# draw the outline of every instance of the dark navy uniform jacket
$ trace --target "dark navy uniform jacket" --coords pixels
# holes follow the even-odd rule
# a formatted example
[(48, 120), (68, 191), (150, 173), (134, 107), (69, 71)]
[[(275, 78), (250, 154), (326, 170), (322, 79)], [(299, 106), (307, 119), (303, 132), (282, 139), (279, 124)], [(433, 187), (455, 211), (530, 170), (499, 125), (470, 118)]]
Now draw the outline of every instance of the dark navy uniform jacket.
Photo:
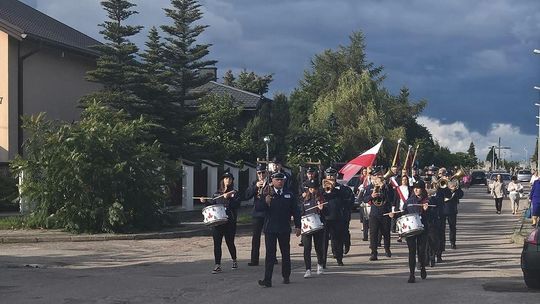
[(294, 224), (296, 228), (300, 228), (301, 225), (300, 220), (300, 211), (296, 200), (292, 192), (286, 189), (282, 189), (282, 194), (278, 195), (272, 186), (272, 199), (270, 205), (266, 204), (255, 206), (257, 211), (261, 211), (265, 213), (265, 221), (263, 229), (265, 233), (291, 233), (290, 219), (292, 215), (294, 219)]
[(453, 193), (448, 187), (444, 189), (440, 189), (442, 190), (444, 204), (443, 202), (443, 214), (446, 215), (453, 215), (458, 213), (458, 207), (459, 201), (463, 196), (464, 194), (462, 189), (461, 191), (461, 188), (456, 189)]
[[(247, 188), (245, 192), (245, 200), (250, 200), (248, 199), (254, 198), (254, 204), (252, 212), (252, 217), (257, 218), (264, 218), (266, 214), (264, 210), (264, 206), (262, 205), (266, 205), (265, 200), (265, 196), (264, 194), (259, 197), (258, 198), (258, 193), (259, 189), (256, 185), (256, 182), (255, 182)], [(265, 189), (264, 189), (263, 193), (267, 190)]]
[(382, 217), (383, 214), (391, 212), (392, 206), (393, 195), (393, 190), (386, 184), (381, 188), (380, 193), (381, 195), (379, 200), (383, 202), (381, 206), (377, 206), (372, 200), (373, 199), (371, 196), (375, 187), (375, 184), (370, 184), (366, 189), (362, 202), (371, 204), (370, 217)]

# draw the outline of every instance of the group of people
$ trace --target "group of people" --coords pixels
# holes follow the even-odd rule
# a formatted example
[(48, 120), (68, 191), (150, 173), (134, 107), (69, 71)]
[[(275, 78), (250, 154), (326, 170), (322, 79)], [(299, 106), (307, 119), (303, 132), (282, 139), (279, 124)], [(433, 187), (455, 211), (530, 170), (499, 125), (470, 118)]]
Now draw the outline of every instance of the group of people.
[[(265, 164), (260, 162), (257, 166), (257, 180), (244, 193), (242, 200), (253, 198), (254, 204), (252, 215), (253, 221), (252, 249), (249, 266), (259, 266), (259, 257), (261, 234), (265, 233), (265, 249), (266, 253), (264, 278), (257, 283), (263, 287), (271, 287), (274, 264), (278, 264), (276, 253), (278, 243), (281, 251), (281, 272), (285, 285), (290, 282), (291, 267), (290, 252), (291, 217), (294, 223), (294, 231), (297, 237), (301, 235), (304, 254), (305, 271), (304, 278), (313, 276), (311, 256), (314, 248), (317, 259), (317, 274), (323, 274), (327, 266), (327, 259), (329, 246), (338, 266), (344, 266), (343, 257), (350, 250), (351, 240), (349, 228), (352, 210), (356, 198), (362, 205), (361, 216), (364, 241), (368, 241), (371, 250), (370, 261), (378, 261), (378, 249), (383, 241), (385, 255), (390, 258), (392, 254), (390, 247), (392, 227), (400, 217), (410, 214), (418, 214), (424, 229), (418, 233), (406, 237), (409, 255), (410, 284), (415, 282), (416, 260), (419, 264), (421, 279), (427, 278), (426, 265), (443, 262), (442, 255), (445, 250), (446, 238), (446, 221), (450, 228), (450, 243), (452, 248), (456, 249), (456, 222), (459, 199), (464, 195), (458, 182), (448, 177), (445, 169), (441, 168), (431, 182), (425, 182), (415, 170), (402, 170), (400, 175), (397, 167), (392, 167), (390, 176), (383, 176), (382, 168), (363, 168), (356, 193), (348, 186), (339, 184), (336, 179), (338, 172), (331, 167), (322, 172), (314, 168), (307, 168), (302, 194), (296, 196), (290, 187), (290, 177), (279, 166), (269, 173)], [(225, 206), (228, 219), (226, 224), (213, 227), (215, 266), (212, 273), (221, 273), (221, 244), (224, 237), (232, 259), (232, 269), (238, 268), (234, 238), (236, 231), (236, 221), (240, 198), (234, 187), (232, 175), (226, 173), (221, 177), (219, 189), (212, 200), (201, 200), (207, 204), (221, 204)], [(322, 229), (301, 234), (301, 218), (317, 214), (323, 224)], [(324, 178), (318, 178), (317, 174), (323, 174)]]

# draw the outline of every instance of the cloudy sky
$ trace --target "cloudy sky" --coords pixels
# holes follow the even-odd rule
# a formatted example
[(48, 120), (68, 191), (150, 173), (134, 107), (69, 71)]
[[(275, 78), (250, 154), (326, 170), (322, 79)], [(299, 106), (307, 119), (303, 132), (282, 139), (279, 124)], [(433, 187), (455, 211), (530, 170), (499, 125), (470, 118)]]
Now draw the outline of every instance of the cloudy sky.
[[(335, 0), (206, 0), (202, 2), (204, 14), (203, 23), (210, 26), (201, 38), (204, 43), (213, 43), (210, 58), (217, 60), (220, 76), (229, 68), (236, 72), (244, 68), (260, 74), (274, 74), (271, 92), (290, 93), (309, 66), (311, 58), (324, 50), (348, 43), (348, 35), (355, 30), (365, 33), (368, 59), (376, 64), (384, 66), (387, 78), (384, 84), (395, 95), (403, 85), (410, 89), (413, 100), (425, 99), (429, 103), (419, 121), (428, 127), (437, 140), (454, 151), (465, 151), (473, 140), (480, 158), (485, 158), (487, 147), (497, 143), (499, 136), (503, 145), (512, 147), (504, 157), (519, 160), (534, 152), (535, 137), (538, 132), (535, 116), (539, 113), (533, 103), (540, 102), (540, 92), (533, 89), (533, 85), (540, 85), (540, 55), (533, 55), (533, 49), (540, 48), (540, 0), (461, 0), (443, 1), (421, 0)], [(101, 41), (97, 25), (106, 18), (97, 0), (23, 0), (29, 5)], [(169, 0), (133, 0), (137, 5), (138, 15), (132, 18), (132, 23), (146, 26), (145, 32), (132, 39), (142, 47), (148, 27), (169, 23), (161, 8), (169, 7)]]

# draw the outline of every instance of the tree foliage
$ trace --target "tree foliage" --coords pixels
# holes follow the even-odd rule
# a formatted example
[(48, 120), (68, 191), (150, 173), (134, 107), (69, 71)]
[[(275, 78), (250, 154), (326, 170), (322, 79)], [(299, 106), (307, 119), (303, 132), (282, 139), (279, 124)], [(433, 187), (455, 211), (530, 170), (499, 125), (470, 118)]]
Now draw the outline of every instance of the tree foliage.
[(122, 111), (115, 112), (98, 103), (89, 103), (82, 115), (81, 121), (71, 124), (58, 124), (46, 120), (43, 114), (25, 119), (24, 128), (30, 133), (24, 144), (24, 157), (18, 157), (12, 164), (12, 169), (18, 173), (24, 172), (24, 182), (21, 189), (24, 197), (37, 203), (37, 209), (33, 215), (44, 227), (58, 227), (77, 232), (98, 232), (121, 231), (142, 228), (153, 228), (160, 224), (159, 205), (163, 200), (164, 171), (167, 165), (157, 143), (147, 144), (150, 125), (142, 119), (132, 120)]
[(254, 73), (253, 71), (249, 72), (244, 69), (239, 74), (236, 78), (232, 71), (228, 70), (225, 74), (223, 78), (224, 80), (224, 84), (231, 86), (253, 93), (260, 95), (264, 95), (268, 92), (270, 83), (273, 81), (273, 75), (271, 74), (260, 76)]

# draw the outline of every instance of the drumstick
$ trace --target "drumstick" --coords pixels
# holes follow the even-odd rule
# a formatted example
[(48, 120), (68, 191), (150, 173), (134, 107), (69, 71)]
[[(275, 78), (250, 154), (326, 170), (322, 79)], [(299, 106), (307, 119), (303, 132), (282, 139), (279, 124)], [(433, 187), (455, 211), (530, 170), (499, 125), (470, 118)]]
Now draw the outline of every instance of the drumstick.
[(405, 211), (393, 211), (395, 212), (391, 212), (383, 214), (383, 216), (387, 216), (391, 214), (401, 213)]
[[(424, 206), (424, 204), (408, 204), (408, 206)], [(438, 205), (428, 205), (428, 207), (435, 207)]]
[(215, 197), (193, 197), (193, 199), (199, 199), (214, 200), (224, 196), (230, 193), (235, 192), (235, 190), (233, 190)]
[[(317, 206), (311, 207), (305, 210), (306, 211), (312, 210), (313, 209), (318, 208), (318, 204)], [(321, 205), (329, 204), (328, 203), (328, 202), (326, 202)]]

